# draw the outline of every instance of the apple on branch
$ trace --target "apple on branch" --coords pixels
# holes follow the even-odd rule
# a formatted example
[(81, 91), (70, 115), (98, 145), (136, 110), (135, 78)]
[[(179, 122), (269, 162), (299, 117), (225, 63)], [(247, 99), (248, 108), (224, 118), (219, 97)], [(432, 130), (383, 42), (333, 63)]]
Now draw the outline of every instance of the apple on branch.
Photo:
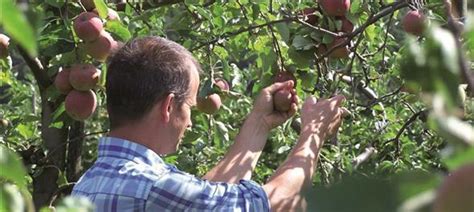
[[(273, 94), (273, 101), (274, 109), (281, 112), (286, 112), (290, 110), (291, 108), (291, 104), (295, 102), (295, 95), (291, 90), (290, 88), (284, 88), (277, 91)], [(273, 78), (273, 82), (285, 82), (291, 80), (294, 82), (293, 86), (296, 86), (296, 78), (291, 72), (285, 71), (281, 71), (276, 74)]]
[(91, 90), (83, 91), (71, 90), (66, 97), (65, 102), (65, 110), (67, 114), (75, 120), (82, 121), (88, 118), (92, 115), (95, 110), (97, 105), (97, 101), (95, 93)]
[(70, 68), (62, 68), (57, 74), (55, 78), (54, 84), (57, 90), (62, 94), (66, 94), (70, 92), (73, 88), (71, 84), (69, 79), (71, 70)]
[(104, 31), (102, 31), (97, 39), (91, 42), (86, 42), (85, 45), (85, 52), (93, 58), (100, 61), (105, 61), (109, 55), (114, 49), (118, 48), (118, 44), (108, 32)]
[(423, 34), (425, 27), (425, 19), (426, 19), (424, 15), (421, 11), (415, 10), (417, 11), (411, 11), (407, 13), (404, 17), (402, 21), (402, 25), (405, 32), (418, 36), (420, 36)]
[(100, 75), (100, 71), (94, 66), (90, 64), (74, 64), (70, 69), (69, 81), (73, 88), (80, 91), (86, 91), (90, 89), (92, 89), (98, 84)]
[(103, 30), (103, 25), (102, 21), (99, 16), (92, 12), (84, 12), (79, 15), (78, 15), (74, 21), (73, 26), (74, 30), (78, 37), (86, 42), (90, 42), (96, 40), (99, 36)]
[(3, 34), (0, 34), (0, 59), (4, 59), (4, 58), (8, 57), (9, 53), (8, 50), (9, 42), (10, 38), (7, 36)]
[(344, 16), (349, 9), (350, 9), (350, 0), (319, 0), (319, 4), (320, 4), (323, 10), (327, 15), (332, 16)]

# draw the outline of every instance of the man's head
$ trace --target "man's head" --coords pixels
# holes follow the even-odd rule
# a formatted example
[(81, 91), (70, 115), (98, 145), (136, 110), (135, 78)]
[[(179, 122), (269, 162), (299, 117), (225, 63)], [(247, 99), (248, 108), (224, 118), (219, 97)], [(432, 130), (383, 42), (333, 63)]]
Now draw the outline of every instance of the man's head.
[(126, 44), (109, 59), (106, 84), (107, 104), (107, 109), (112, 130), (121, 127), (140, 122), (152, 115), (156, 115), (159, 120), (165, 123), (162, 127), (169, 127), (168, 131), (174, 134), (167, 139), (178, 140), (183, 135), (184, 129), (190, 125), (190, 107), (194, 105), (199, 83), (199, 73), (200, 67), (196, 60), (192, 57), (191, 53), (177, 43), (158, 37), (146, 37), (134, 39)]

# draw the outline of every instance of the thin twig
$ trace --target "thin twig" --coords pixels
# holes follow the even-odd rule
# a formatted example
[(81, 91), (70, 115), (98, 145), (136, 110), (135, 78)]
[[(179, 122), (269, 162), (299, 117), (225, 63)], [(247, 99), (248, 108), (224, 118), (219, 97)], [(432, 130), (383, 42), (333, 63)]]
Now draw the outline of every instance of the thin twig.
[(296, 20), (296, 18), (292, 17), (288, 17), (290, 18), (287, 18), (271, 21), (263, 24), (257, 25), (252, 26), (245, 28), (232, 32), (226, 33), (222, 35), (207, 42), (201, 44), (191, 49), (191, 51), (194, 51), (203, 47), (209, 45), (213, 44), (225, 39), (238, 35), (242, 33), (248, 32), (252, 30), (265, 27), (271, 25), (284, 22), (291, 22)]

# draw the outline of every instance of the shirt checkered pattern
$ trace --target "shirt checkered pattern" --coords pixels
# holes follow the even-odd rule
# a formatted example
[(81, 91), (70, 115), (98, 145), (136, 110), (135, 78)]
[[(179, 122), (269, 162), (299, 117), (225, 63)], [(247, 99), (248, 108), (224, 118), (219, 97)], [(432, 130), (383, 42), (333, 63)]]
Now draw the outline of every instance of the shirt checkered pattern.
[(207, 181), (181, 171), (174, 166), (165, 163), (156, 153), (142, 145), (126, 140), (109, 137), (100, 138), (98, 158), (91, 168), (82, 176), (74, 187), (72, 194), (86, 197), (96, 205), (96, 211), (260, 211), (269, 211), (269, 203), (268, 198), (262, 187), (253, 181), (241, 180), (238, 184), (220, 183)]

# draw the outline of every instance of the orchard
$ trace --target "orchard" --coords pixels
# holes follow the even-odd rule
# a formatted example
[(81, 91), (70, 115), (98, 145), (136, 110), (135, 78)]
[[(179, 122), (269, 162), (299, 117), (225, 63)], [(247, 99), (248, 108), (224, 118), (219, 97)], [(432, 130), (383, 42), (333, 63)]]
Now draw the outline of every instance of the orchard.
[[(319, 99), (341, 94), (347, 97), (344, 106), (349, 112), (336, 136), (326, 141), (320, 156), (312, 188), (304, 193), (310, 211), (474, 211), (474, 2), (466, 0), (397, 0), (393, 1), (341, 0), (277, 0), (259, 1), (237, 0), (174, 0), (110, 1), (102, 0), (30, 1), (0, 0), (0, 211), (18, 211), (93, 210), (91, 202), (70, 196), (71, 189), (82, 174), (97, 159), (97, 139), (107, 134), (109, 129), (106, 107), (105, 82), (107, 75), (107, 59), (125, 43), (133, 38), (153, 35), (168, 38), (186, 47), (202, 66), (201, 81), (196, 107), (192, 113), (193, 127), (187, 131), (178, 153), (164, 156), (164, 160), (191, 174), (202, 176), (214, 166), (233, 142), (256, 97), (263, 88), (275, 82), (293, 81), (293, 88), (282, 89), (274, 94), (274, 110), (288, 112), (295, 101), (312, 95)], [(259, 183), (264, 183), (293, 148), (301, 129), (301, 119), (298, 114), (272, 132), (251, 178)]]

